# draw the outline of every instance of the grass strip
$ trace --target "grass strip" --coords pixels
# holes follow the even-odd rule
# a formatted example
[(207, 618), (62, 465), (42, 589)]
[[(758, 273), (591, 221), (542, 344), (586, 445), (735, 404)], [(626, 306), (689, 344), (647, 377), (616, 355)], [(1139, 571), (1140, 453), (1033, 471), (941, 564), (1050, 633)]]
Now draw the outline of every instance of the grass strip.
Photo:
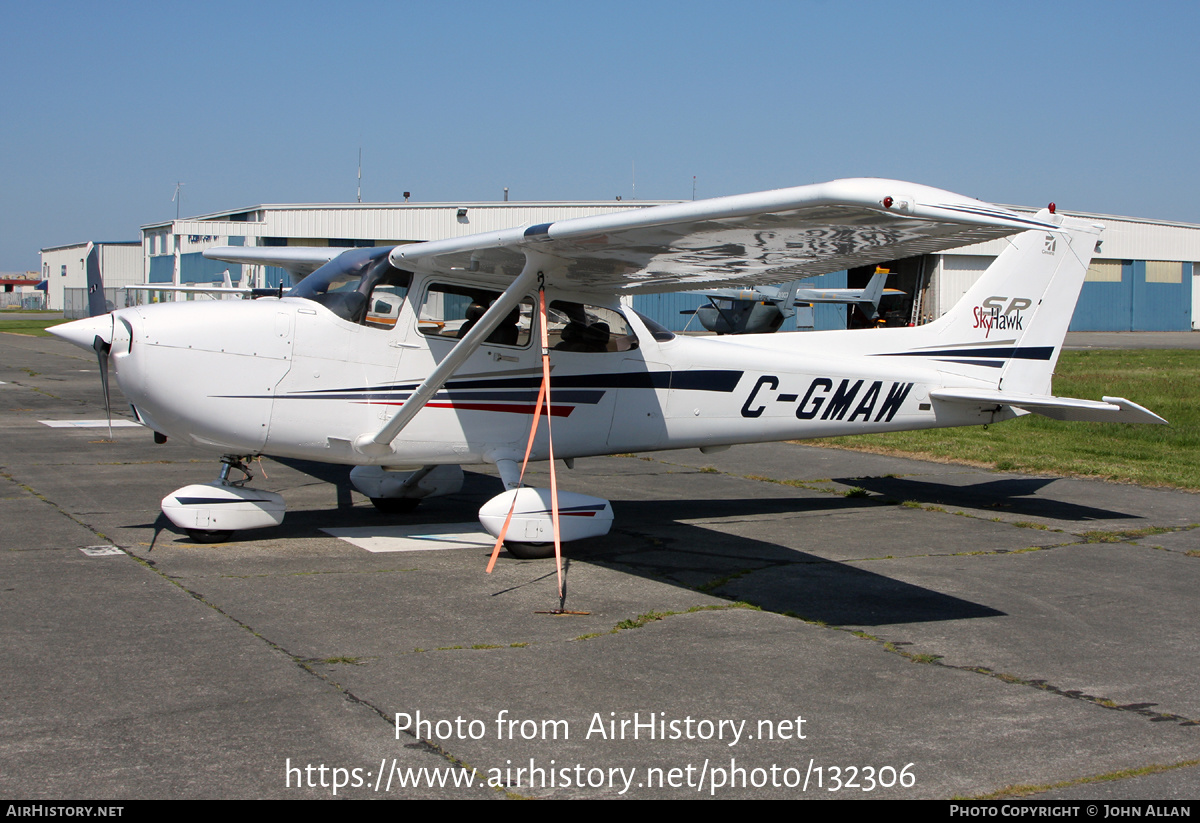
[(1069, 350), (1061, 355), (1053, 385), (1055, 395), (1099, 400), (1103, 395), (1125, 397), (1168, 419), (1170, 426), (1105, 423), (1064, 423), (1034, 414), (993, 426), (902, 432), (805, 441), (817, 445), (976, 464), (1006, 471), (1092, 477), (1123, 482), (1200, 491), (1200, 350)]

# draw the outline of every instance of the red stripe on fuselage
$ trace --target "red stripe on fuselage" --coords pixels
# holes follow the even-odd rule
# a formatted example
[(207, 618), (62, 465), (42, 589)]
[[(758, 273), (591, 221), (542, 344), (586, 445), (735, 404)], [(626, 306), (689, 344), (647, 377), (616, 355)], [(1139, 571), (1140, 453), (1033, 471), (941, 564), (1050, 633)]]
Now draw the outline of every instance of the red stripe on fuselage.
[[(425, 407), (465, 410), (501, 412), (524, 414), (529, 415), (533, 414), (536, 408), (536, 404), (526, 404), (508, 405), (492, 403), (481, 403), (430, 401)], [(561, 417), (567, 417), (573, 412), (574, 406), (554, 405), (550, 408), (552, 416)], [(403, 406), (404, 402), (378, 402), (373, 405), (390, 405)]]

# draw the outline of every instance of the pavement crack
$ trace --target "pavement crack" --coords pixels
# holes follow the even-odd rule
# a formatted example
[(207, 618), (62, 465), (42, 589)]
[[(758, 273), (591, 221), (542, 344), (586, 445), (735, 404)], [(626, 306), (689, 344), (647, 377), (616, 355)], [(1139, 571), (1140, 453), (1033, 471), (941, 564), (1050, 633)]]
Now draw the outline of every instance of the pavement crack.
[(746, 609), (756, 611), (762, 611), (761, 607), (744, 601), (737, 601), (720, 604), (707, 604), (693, 606), (687, 609), (680, 610), (654, 611), (641, 614), (634, 618), (622, 620), (607, 632), (597, 632), (585, 634), (574, 638), (575, 641), (582, 641), (644, 627), (650, 623), (680, 615), (691, 614), (708, 611), (724, 611), (736, 609)]
[[(154, 564), (135, 555), (128, 554), (133, 560), (245, 631), (268, 647), (272, 651), (283, 655), (300, 669), (331, 687), (349, 702), (360, 706), (375, 714), (390, 727), (395, 725), (394, 719), (384, 710), (370, 701), (357, 695), (347, 687), (335, 680), (327, 674), (314, 668), (314, 664), (327, 665), (338, 663), (349, 663), (361, 665), (358, 658), (335, 658), (319, 659), (307, 658), (292, 652), (280, 644), (263, 635), (247, 623), (235, 617), (199, 593), (157, 568)], [(478, 770), (431, 741), (421, 739), (410, 733), (416, 742), (412, 747), (434, 754), (455, 766), (468, 770), (486, 786), (487, 782), (483, 774)], [(501, 787), (490, 787), (509, 796), (516, 796)]]
[(1152, 526), (1135, 529), (1113, 530), (1095, 530), (1085, 531), (1079, 534), (1085, 543), (1133, 543), (1138, 539), (1150, 536), (1179, 532), (1188, 531), (1198, 528), (1200, 524), (1188, 524), (1190, 525), (1176, 527)]
[(1200, 726), (1200, 720), (1169, 712), (1155, 711), (1157, 704), (1147, 702), (1123, 704), (1108, 698), (1089, 694), (1080, 690), (1064, 689), (1043, 679), (1025, 678), (981, 666), (948, 664), (942, 655), (914, 652), (904, 648), (914, 644), (904, 641), (889, 641), (860, 630), (855, 630), (845, 627), (820, 624), (832, 629), (848, 632), (857, 637), (879, 644), (887, 652), (898, 655), (914, 663), (936, 666), (986, 676), (1008, 684), (1024, 686), (1066, 698), (1082, 701), (1105, 709), (1136, 714), (1147, 718), (1152, 722), (1175, 722), (1182, 726)]
[(1067, 698), (1079, 700), (1110, 710), (1133, 713), (1147, 718), (1152, 722), (1175, 722), (1183, 726), (1200, 726), (1200, 720), (1173, 713), (1153, 710), (1157, 704), (1147, 702), (1122, 704), (1108, 698), (1088, 694), (1079, 690), (1070, 690), (1061, 688), (1041, 679), (1027, 679), (979, 666), (952, 666), (948, 664), (941, 664), (951, 668), (984, 675), (1009, 683), (1026, 686)]
[[(1058, 696), (1081, 701), (1104, 709), (1135, 714), (1146, 718), (1152, 722), (1172, 722), (1184, 726), (1200, 726), (1200, 720), (1175, 713), (1155, 710), (1156, 703), (1146, 702), (1120, 703), (1109, 698), (1088, 694), (1080, 690), (1064, 689), (1043, 679), (1025, 678), (981, 666), (951, 664), (946, 662), (943, 655), (913, 651), (903, 647), (913, 646), (913, 642), (888, 640), (865, 631), (832, 624), (818, 619), (808, 618), (789, 610), (777, 613), (817, 627), (846, 633), (878, 645), (886, 652), (897, 655), (915, 664), (930, 665), (989, 677), (1005, 683), (1031, 688)], [(638, 627), (654, 619), (661, 619), (655, 612), (638, 618)], [(748, 608), (762, 610), (760, 606), (744, 601), (740, 601), (729, 608)], [(619, 624), (609, 633), (616, 633), (623, 625)], [(723, 607), (708, 607), (717, 610)]]
[(61, 506), (33, 488), (19, 481), (7, 472), (0, 471), (0, 477), (2, 477), (38, 500), (54, 509), (60, 514), (108, 543), (115, 545), (115, 541), (69, 512)]
[(994, 792), (970, 797), (971, 800), (995, 800), (1025, 797), (1050, 791), (1083, 785), (1113, 781), (1161, 773), (1200, 765), (1200, 759), (1193, 759), (1170, 764), (1153, 764), (1143, 767), (1089, 776), (1047, 784), (1034, 785), (1026, 784), (1009, 786)]

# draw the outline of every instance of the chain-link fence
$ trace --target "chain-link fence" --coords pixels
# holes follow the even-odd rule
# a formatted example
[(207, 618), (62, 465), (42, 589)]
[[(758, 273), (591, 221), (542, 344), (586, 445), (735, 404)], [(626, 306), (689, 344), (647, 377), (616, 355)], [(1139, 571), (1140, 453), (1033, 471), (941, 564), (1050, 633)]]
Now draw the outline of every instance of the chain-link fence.
[(45, 306), (45, 293), (40, 291), (32, 294), (15, 292), (7, 293), (0, 293), (0, 309), (18, 308), (28, 310), (43, 310)]
[[(107, 306), (112, 309), (144, 304), (150, 302), (165, 302), (174, 298), (171, 292), (148, 292), (118, 287), (106, 287), (104, 291)], [(69, 319), (80, 319), (88, 316), (88, 294), (86, 288), (64, 288), (64, 318)]]

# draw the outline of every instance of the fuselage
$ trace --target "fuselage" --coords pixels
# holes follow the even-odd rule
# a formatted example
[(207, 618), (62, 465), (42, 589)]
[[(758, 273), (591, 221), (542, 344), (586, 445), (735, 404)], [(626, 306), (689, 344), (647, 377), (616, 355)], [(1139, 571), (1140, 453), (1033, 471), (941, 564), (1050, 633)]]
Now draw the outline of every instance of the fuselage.
[[(445, 277), (418, 278), (399, 305), (374, 302), (365, 322), (347, 319), (324, 304), (299, 297), (245, 301), (190, 301), (124, 309), (114, 313), (113, 371), (140, 419), (154, 430), (221, 453), (272, 455), (358, 465), (480, 464), (518, 457), (524, 452), (542, 375), (533, 296), (513, 320), (513, 332), (480, 346), (393, 442), (391, 455), (369, 458), (353, 449), (354, 438), (379, 430), (458, 341), (454, 303), (468, 301)], [(889, 335), (887, 330), (797, 334), (731, 339), (682, 337), (652, 327), (632, 311), (593, 296), (547, 292), (551, 313), (551, 418), (556, 456), (564, 457), (769, 441), (990, 422), (993, 416), (936, 407), (928, 397), (945, 379), (922, 358), (868, 356)], [(533, 459), (549, 456), (545, 422), (534, 444)], [(591, 338), (568, 329), (572, 324), (594, 333)]]

